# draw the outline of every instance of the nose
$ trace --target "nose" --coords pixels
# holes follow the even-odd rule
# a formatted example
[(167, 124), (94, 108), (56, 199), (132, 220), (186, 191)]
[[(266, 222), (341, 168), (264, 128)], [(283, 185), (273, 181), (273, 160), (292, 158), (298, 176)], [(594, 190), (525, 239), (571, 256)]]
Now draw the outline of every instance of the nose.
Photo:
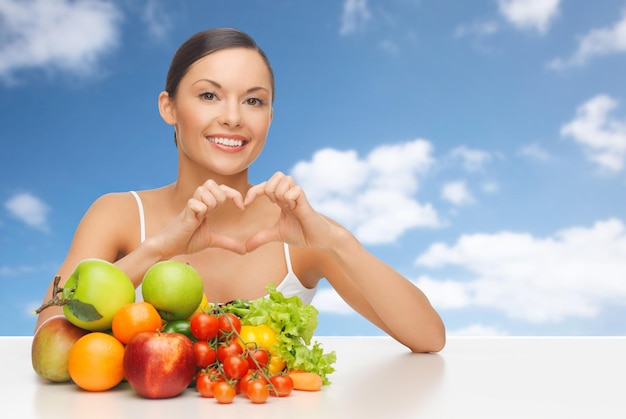
[(224, 103), (224, 105), (221, 116), (221, 123), (226, 126), (233, 128), (241, 126), (242, 118), (241, 111), (238, 103), (234, 101), (229, 101)]

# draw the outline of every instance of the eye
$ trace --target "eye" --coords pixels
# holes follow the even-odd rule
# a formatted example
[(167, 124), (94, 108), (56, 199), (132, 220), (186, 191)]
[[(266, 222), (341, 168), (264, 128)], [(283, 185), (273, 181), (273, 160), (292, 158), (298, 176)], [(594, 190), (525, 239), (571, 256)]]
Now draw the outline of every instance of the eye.
[(245, 102), (246, 104), (257, 107), (262, 106), (264, 103), (264, 101), (258, 98), (249, 98), (245, 100)]
[(217, 98), (216, 94), (212, 92), (204, 92), (200, 94), (199, 97), (204, 100), (211, 101), (216, 100)]

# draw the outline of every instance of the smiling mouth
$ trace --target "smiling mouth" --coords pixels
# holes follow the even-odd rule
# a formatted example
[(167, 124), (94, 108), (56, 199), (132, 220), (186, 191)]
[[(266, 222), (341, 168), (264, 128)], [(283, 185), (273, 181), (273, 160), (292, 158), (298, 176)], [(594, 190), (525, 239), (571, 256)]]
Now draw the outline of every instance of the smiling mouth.
[(208, 141), (214, 144), (216, 144), (229, 147), (240, 147), (244, 145), (246, 141), (235, 139), (216, 137), (207, 137)]

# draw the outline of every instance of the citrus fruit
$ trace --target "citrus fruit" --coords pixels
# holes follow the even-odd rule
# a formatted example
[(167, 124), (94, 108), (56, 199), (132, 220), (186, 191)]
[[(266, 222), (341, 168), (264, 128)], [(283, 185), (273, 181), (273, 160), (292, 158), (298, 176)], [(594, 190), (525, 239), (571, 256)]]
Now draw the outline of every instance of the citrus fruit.
[(203, 294), (202, 300), (194, 312), (189, 316), (187, 320), (191, 320), (192, 317), (196, 314), (202, 312), (208, 312), (210, 308), (206, 294)]
[(204, 284), (198, 272), (189, 264), (173, 260), (166, 260), (155, 264), (145, 273), (142, 283), (142, 292), (143, 300), (154, 305), (162, 318), (167, 321), (187, 319), (198, 307), (204, 294)]
[(91, 332), (78, 339), (70, 351), (68, 359), (68, 370), (71, 378), (77, 386), (88, 391), (104, 391), (112, 388), (121, 382), (124, 377), (123, 359), (124, 355), (124, 345), (114, 336), (101, 332)]
[(127, 304), (119, 309), (115, 314), (112, 321), (112, 331), (114, 336), (123, 343), (126, 344), (136, 335), (141, 332), (153, 332), (162, 328), (162, 319), (154, 306), (148, 302), (142, 301), (133, 303)]

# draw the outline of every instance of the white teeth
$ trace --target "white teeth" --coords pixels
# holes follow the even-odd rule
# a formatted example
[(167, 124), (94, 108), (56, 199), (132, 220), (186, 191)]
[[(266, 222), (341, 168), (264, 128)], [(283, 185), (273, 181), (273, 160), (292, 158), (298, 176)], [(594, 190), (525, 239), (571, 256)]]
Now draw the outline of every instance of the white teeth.
[(243, 141), (239, 140), (224, 138), (208, 137), (209, 142), (221, 145), (233, 147), (238, 147), (243, 146)]

